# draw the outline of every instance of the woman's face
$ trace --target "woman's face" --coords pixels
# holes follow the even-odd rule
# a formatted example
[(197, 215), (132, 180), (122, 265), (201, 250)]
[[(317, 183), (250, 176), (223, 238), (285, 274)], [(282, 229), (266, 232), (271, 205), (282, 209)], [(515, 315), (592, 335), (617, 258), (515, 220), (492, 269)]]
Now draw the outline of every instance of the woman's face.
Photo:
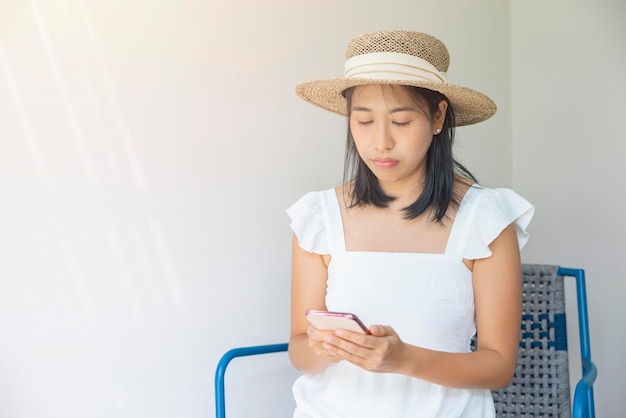
[(423, 184), (426, 171), (426, 155), (437, 129), (442, 126), (447, 104), (444, 100), (439, 105), (439, 113), (434, 117), (430, 115), (426, 103), (419, 104), (403, 87), (383, 85), (369, 85), (356, 87), (352, 95), (351, 110), (349, 122), (357, 150), (361, 158), (377, 178), (383, 190), (392, 191), (407, 187), (411, 189)]

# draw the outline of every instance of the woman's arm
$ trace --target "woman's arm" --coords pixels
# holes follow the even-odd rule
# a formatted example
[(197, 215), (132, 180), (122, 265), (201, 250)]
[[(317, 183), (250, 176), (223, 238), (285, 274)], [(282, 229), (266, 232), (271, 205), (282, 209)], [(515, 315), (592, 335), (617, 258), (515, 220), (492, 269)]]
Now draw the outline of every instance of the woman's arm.
[(343, 331), (327, 336), (328, 349), (337, 356), (367, 370), (406, 374), (448, 387), (469, 388), (499, 388), (507, 385), (514, 373), (517, 359), (521, 313), (521, 270), (519, 249), (514, 225), (509, 225), (490, 245), (491, 257), (473, 261), (473, 279), (478, 339), (478, 351), (469, 353), (450, 353), (430, 350), (403, 343), (391, 327), (383, 326), (371, 326), (372, 337)]
[(497, 388), (506, 386), (513, 377), (517, 362), (520, 337), (522, 294), (522, 286), (520, 253), (515, 226), (511, 223), (490, 246), (492, 256), (474, 261), (473, 276), (474, 296), (475, 300), (478, 342), (476, 357), (482, 354), (487, 358), (482, 364), (487, 370), (476, 373), (475, 382), (482, 387)]
[(300, 247), (296, 236), (294, 235), (292, 245), (292, 274), (291, 297), (291, 332), (289, 348), (289, 355), (292, 363), (296, 369), (308, 373), (315, 373), (325, 369), (330, 363), (340, 360), (322, 347), (324, 337), (332, 332), (316, 330), (306, 319), (305, 314), (306, 309), (326, 310), (325, 298), (326, 294), (327, 266), (330, 256), (324, 256), (306, 251)]

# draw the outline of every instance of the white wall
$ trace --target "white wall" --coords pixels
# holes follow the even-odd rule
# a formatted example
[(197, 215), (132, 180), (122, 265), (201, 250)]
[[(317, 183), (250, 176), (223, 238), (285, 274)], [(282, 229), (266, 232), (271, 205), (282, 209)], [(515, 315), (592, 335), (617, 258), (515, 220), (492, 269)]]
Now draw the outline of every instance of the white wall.
[[(533, 6), (515, 2), (512, 20), (508, 2), (486, 0), (461, 2), (351, 1), (322, 0), (311, 3), (280, 0), (228, 2), (182, 0), (178, 2), (102, 0), (0, 0), (0, 186), (3, 194), (0, 229), (0, 416), (13, 418), (56, 417), (204, 417), (213, 415), (213, 372), (220, 355), (233, 346), (286, 341), (288, 334), (290, 235), (285, 209), (306, 191), (331, 187), (341, 181), (345, 122), (298, 100), (292, 89), (298, 81), (341, 74), (345, 44), (355, 34), (378, 29), (399, 28), (422, 30), (442, 38), (452, 55), (449, 79), (488, 93), (499, 105), (498, 115), (486, 123), (458, 130), (458, 155), (486, 185), (519, 187), (539, 208), (527, 256), (574, 264), (583, 259), (597, 285), (590, 288), (594, 351), (607, 369), (624, 343), (624, 334), (603, 331), (601, 324), (617, 321), (599, 301), (607, 294), (617, 302), (618, 292), (609, 292), (619, 273), (609, 269), (610, 254), (623, 254), (623, 245), (612, 232), (624, 225), (593, 208), (620, 207), (598, 187), (600, 174), (618, 167), (602, 164), (580, 177), (562, 161), (557, 167), (573, 181), (551, 185), (555, 175), (543, 164), (536, 170), (537, 149), (544, 149), (543, 135), (554, 129), (551, 141), (566, 128), (571, 134), (555, 138), (563, 145), (580, 130), (546, 122), (527, 132), (538, 108), (519, 73), (527, 64), (524, 35)], [(256, 363), (236, 363), (230, 373), (231, 383), (252, 382), (230, 403), (237, 416), (275, 416), (255, 387), (268, 385)], [(554, 187), (603, 201), (560, 212), (550, 212)], [(570, 118), (593, 132), (617, 132), (617, 118), (600, 118), (601, 101), (589, 105), (597, 119)], [(553, 236), (592, 212), (582, 246), (574, 245), (570, 236)], [(600, 400), (608, 401), (611, 386), (624, 385), (623, 372), (602, 371)], [(613, 162), (617, 137), (605, 136), (610, 146), (594, 148), (596, 155)], [(288, 383), (294, 376), (279, 354), (280, 372), (272, 375)], [(577, 87), (580, 77), (557, 64), (556, 69)], [(602, 66), (603, 73), (619, 84), (618, 67)], [(591, 153), (579, 138), (577, 159)], [(617, 92), (612, 93), (612, 113), (619, 107)], [(551, 29), (545, 21), (531, 38)], [(557, 238), (568, 250), (553, 250)], [(288, 393), (282, 414), (291, 409)], [(573, 23), (585, 20), (582, 8)], [(595, 90), (585, 89), (586, 104)], [(520, 96), (512, 101), (511, 85)], [(594, 20), (587, 34), (601, 24)], [(561, 108), (574, 102), (562, 98)], [(512, 118), (511, 103), (519, 114)]]
[[(626, 84), (623, 74), (626, 63), (626, 3), (620, 0), (554, 1), (512, 1), (512, 29), (514, 186), (538, 207), (531, 229), (532, 238), (524, 252), (527, 261), (586, 268), (592, 355), (600, 370), (595, 391), (597, 416), (621, 418), (626, 410), (626, 358), (626, 311), (623, 304), (626, 291), (626, 275), (622, 264), (626, 251), (624, 236), (626, 232), (626, 201), (622, 190), (623, 156), (626, 152), (626, 127), (623, 123), (625, 110)], [(574, 310), (569, 316), (570, 340), (576, 341)], [(580, 376), (580, 363), (574, 363), (573, 376)], [(577, 355), (575, 343), (571, 355)], [(570, 298), (570, 310), (575, 302)]]

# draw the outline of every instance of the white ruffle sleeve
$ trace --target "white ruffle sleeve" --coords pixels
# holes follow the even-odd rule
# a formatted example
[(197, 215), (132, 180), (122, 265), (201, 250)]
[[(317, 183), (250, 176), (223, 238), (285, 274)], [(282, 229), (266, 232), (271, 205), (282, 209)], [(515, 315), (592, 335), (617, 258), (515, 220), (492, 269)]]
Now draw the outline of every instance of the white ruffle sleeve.
[(489, 246), (507, 226), (514, 223), (517, 234), (519, 249), (523, 248), (528, 240), (528, 234), (526, 230), (534, 214), (534, 206), (522, 197), (510, 189), (500, 188), (496, 189), (484, 189), (477, 198), (474, 215), (470, 224), (466, 243), (463, 253), (463, 258), (471, 260), (490, 257), (492, 253)]
[(309, 192), (287, 209), (287, 213), (291, 220), (290, 226), (298, 239), (299, 246), (307, 251), (319, 254), (330, 254), (326, 225), (322, 211), (322, 206), (320, 192)]

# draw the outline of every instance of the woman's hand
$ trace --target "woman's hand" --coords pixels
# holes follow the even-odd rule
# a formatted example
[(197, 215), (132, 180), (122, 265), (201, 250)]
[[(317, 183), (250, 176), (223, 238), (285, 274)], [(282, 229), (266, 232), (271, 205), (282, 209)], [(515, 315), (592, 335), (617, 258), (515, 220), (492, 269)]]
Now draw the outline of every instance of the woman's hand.
[(309, 346), (316, 355), (324, 358), (327, 362), (334, 363), (342, 360), (325, 347), (325, 343), (326, 339), (334, 333), (334, 331), (322, 330), (315, 328), (312, 324), (307, 328), (308, 344)]
[(367, 335), (340, 329), (326, 334), (324, 338), (323, 348), (336, 358), (346, 360), (359, 367), (372, 372), (392, 372), (397, 373), (401, 372), (406, 346), (392, 327), (379, 325), (370, 326), (371, 335)]

